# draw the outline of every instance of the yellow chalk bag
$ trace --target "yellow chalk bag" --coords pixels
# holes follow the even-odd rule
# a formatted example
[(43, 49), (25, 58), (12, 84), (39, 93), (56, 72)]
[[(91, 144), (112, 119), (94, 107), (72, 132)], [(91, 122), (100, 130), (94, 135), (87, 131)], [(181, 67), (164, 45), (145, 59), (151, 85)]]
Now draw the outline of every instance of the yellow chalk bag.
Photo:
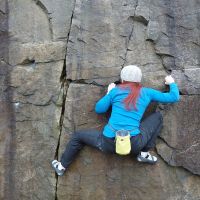
[(116, 135), (115, 139), (116, 145), (115, 143), (116, 152), (117, 154), (122, 155), (128, 155), (131, 151), (131, 144), (130, 137), (131, 139), (130, 132), (126, 130), (118, 130), (117, 132), (116, 130)]

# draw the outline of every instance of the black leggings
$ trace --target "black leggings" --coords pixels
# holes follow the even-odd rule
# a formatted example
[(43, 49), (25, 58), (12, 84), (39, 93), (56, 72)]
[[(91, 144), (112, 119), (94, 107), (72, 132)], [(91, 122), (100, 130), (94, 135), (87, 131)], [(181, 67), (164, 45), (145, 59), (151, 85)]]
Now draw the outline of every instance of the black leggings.
[[(114, 138), (109, 138), (103, 135), (101, 131), (100, 131), (92, 129), (88, 130), (76, 131), (72, 136), (72, 137), (68, 143), (64, 152), (61, 157), (61, 163), (66, 169), (74, 159), (77, 153), (82, 149), (84, 145), (88, 145), (89, 146), (94, 147), (104, 152), (115, 153), (115, 143)], [(157, 137), (159, 134), (162, 127), (162, 115), (159, 113), (161, 112), (157, 112), (152, 114), (142, 121), (140, 125), (140, 134), (131, 137), (131, 153), (136, 155), (141, 151), (147, 151), (155, 146), (155, 142)]]

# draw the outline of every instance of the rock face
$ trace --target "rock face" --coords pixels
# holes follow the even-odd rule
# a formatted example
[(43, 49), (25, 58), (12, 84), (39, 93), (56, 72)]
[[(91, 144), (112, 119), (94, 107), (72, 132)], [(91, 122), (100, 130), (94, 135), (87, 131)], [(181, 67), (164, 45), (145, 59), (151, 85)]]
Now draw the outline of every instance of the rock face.
[[(134, 157), (128, 156), (121, 156), (103, 154), (92, 148), (86, 147), (75, 160), (68, 170), (65, 176), (58, 179), (57, 190), (57, 199), (64, 199), (74, 200), (85, 199), (131, 199), (135, 200), (142, 199), (149, 200), (153, 199), (160, 200), (173, 200), (192, 199), (197, 200), (200, 196), (199, 186), (200, 182), (199, 176), (192, 175), (192, 173), (180, 168), (174, 168), (165, 163), (160, 156), (158, 165), (151, 166), (138, 163)], [(64, 125), (61, 141), (60, 150), (61, 148), (60, 155), (64, 149), (67, 141), (71, 136), (74, 129), (79, 129), (88, 128), (88, 123), (90, 128), (98, 128), (100, 122), (104, 123), (105, 119), (104, 116), (99, 116), (92, 111), (97, 99), (101, 97), (101, 91), (99, 87), (90, 85), (83, 84), (71, 83), (67, 95), (65, 107), (66, 111), (63, 125)], [(180, 124), (180, 129), (183, 125), (187, 127), (183, 122), (181, 118), (178, 122), (179, 116), (174, 114), (179, 112), (175, 108), (174, 111), (170, 112), (177, 120), (172, 119), (175, 125), (168, 127), (170, 118), (169, 116), (167, 119), (167, 108), (164, 118), (167, 127), (164, 127), (162, 134), (171, 139), (171, 134), (165, 131), (174, 128), (176, 132), (172, 132), (173, 135), (184, 134), (176, 130), (176, 122)], [(176, 165), (188, 168), (189, 161), (197, 159), (198, 152), (193, 149), (195, 153), (192, 158), (188, 159), (183, 157), (178, 159)], [(165, 155), (162, 151), (164, 147), (162, 149), (163, 142), (160, 141), (157, 149), (160, 155), (165, 159)], [(193, 165), (195, 162), (192, 162), (193, 169), (189, 169), (195, 174), (194, 167), (197, 171), (200, 165)], [(182, 135), (176, 140), (172, 140), (176, 145), (183, 138)], [(195, 140), (195, 136), (199, 135), (191, 130), (193, 134), (191, 139)], [(172, 155), (171, 149), (167, 150), (168, 157)], [(184, 107), (182, 102), (176, 106)], [(190, 141), (187, 146), (191, 146)], [(192, 122), (188, 121), (188, 125)], [(185, 132), (186, 138), (187, 136), (187, 132)]]
[[(76, 0), (1, 0), (0, 5), (0, 124), (0, 199), (11, 200), (25, 199), (58, 200), (100, 199), (183, 200), (200, 200), (200, 195), (200, 160), (199, 120), (200, 70), (199, 12), (200, 6), (199, 1), (173, 0), (132, 0), (112, 1)], [(173, 105), (159, 105), (164, 117), (164, 126), (155, 151), (159, 157), (159, 163), (153, 166), (145, 165), (136, 162), (135, 158), (104, 154), (88, 147), (84, 148), (72, 164), (63, 178), (56, 177), (50, 165), (50, 160), (61, 156), (66, 144), (74, 130), (86, 128), (102, 128), (110, 115), (97, 115), (94, 111), (95, 102), (104, 95), (108, 83), (119, 80), (119, 70), (129, 64), (136, 64), (140, 66), (143, 72), (143, 85), (166, 91), (163, 81), (165, 75), (171, 72), (180, 87), (181, 97), (180, 102)], [(148, 110), (155, 110), (156, 104)]]
[(187, 169), (196, 174), (200, 175), (200, 163), (198, 158), (200, 154), (200, 141), (199, 136), (200, 132), (199, 115), (199, 111), (200, 107), (199, 102), (199, 95), (187, 96), (183, 95), (181, 100), (178, 104), (168, 107), (166, 106), (163, 112), (164, 120), (165, 121), (164, 128), (162, 132), (161, 137), (165, 142), (161, 143), (157, 146), (158, 152), (170, 165), (177, 166), (182, 166)]
[(1, 130), (0, 167), (1, 171), (0, 182), (1, 187), (0, 199), (55, 199), (56, 187), (56, 178), (50, 167), (50, 161), (56, 154), (59, 141), (60, 127), (60, 121), (64, 91), (60, 79), (63, 69), (66, 51), (66, 45), (67, 35), (69, 31), (72, 9), (67, 6), (67, 2), (51, 4), (52, 2), (47, 2), (20, 0), (15, 1), (1, 1), (0, 7), (1, 27), (1, 81), (1, 102), (0, 106), (1, 114)]

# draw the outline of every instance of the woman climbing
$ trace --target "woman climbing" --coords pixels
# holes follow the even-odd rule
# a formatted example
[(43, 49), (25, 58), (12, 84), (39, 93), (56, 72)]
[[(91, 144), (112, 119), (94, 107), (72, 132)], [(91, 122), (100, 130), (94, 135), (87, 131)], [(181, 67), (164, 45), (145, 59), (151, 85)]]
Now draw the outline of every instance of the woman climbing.
[(95, 110), (97, 114), (105, 113), (112, 105), (112, 112), (108, 124), (104, 127), (103, 131), (93, 130), (88, 130), (76, 131), (68, 143), (64, 152), (61, 157), (61, 161), (53, 160), (51, 165), (57, 174), (61, 177), (74, 159), (76, 154), (81, 150), (84, 145), (88, 145), (96, 148), (104, 152), (116, 153), (116, 132), (120, 130), (124, 130), (129, 133), (130, 153), (136, 155), (139, 162), (144, 162), (153, 164), (157, 162), (157, 158), (149, 153), (149, 150), (155, 146), (156, 139), (159, 134), (162, 127), (162, 117), (159, 112), (155, 112), (142, 121), (141, 120), (146, 109), (150, 102), (153, 101), (164, 103), (171, 103), (179, 101), (179, 90), (172, 77), (167, 75), (165, 78), (165, 83), (170, 88), (169, 92), (165, 93), (150, 88), (142, 87), (141, 83), (142, 73), (139, 67), (134, 65), (130, 65), (123, 68), (120, 75), (121, 79), (121, 83), (117, 85), (113, 83), (108, 86), (107, 94), (96, 103)]

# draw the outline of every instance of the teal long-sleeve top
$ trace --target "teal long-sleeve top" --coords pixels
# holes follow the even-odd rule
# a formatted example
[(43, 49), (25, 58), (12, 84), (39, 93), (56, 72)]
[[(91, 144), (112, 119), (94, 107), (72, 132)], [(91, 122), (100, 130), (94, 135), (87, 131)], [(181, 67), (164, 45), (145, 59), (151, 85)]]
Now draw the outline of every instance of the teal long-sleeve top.
[(145, 111), (150, 102), (153, 101), (164, 103), (173, 103), (179, 101), (180, 96), (179, 95), (179, 89), (175, 83), (171, 83), (169, 86), (170, 88), (169, 92), (165, 93), (159, 91), (151, 88), (141, 87), (140, 94), (137, 100), (136, 104), (137, 110), (133, 109), (129, 110), (126, 109), (123, 101), (128, 95), (130, 91), (129, 89), (123, 89), (118, 86), (114, 88), (107, 94), (103, 97), (96, 103), (95, 110), (97, 114), (105, 113), (112, 105), (112, 111), (108, 123), (104, 128), (103, 133), (106, 137), (112, 138), (115, 137), (115, 131), (113, 130), (118, 130), (122, 129), (126, 130), (130, 130), (130, 136), (134, 136), (140, 133), (139, 126), (140, 126), (140, 122)]

